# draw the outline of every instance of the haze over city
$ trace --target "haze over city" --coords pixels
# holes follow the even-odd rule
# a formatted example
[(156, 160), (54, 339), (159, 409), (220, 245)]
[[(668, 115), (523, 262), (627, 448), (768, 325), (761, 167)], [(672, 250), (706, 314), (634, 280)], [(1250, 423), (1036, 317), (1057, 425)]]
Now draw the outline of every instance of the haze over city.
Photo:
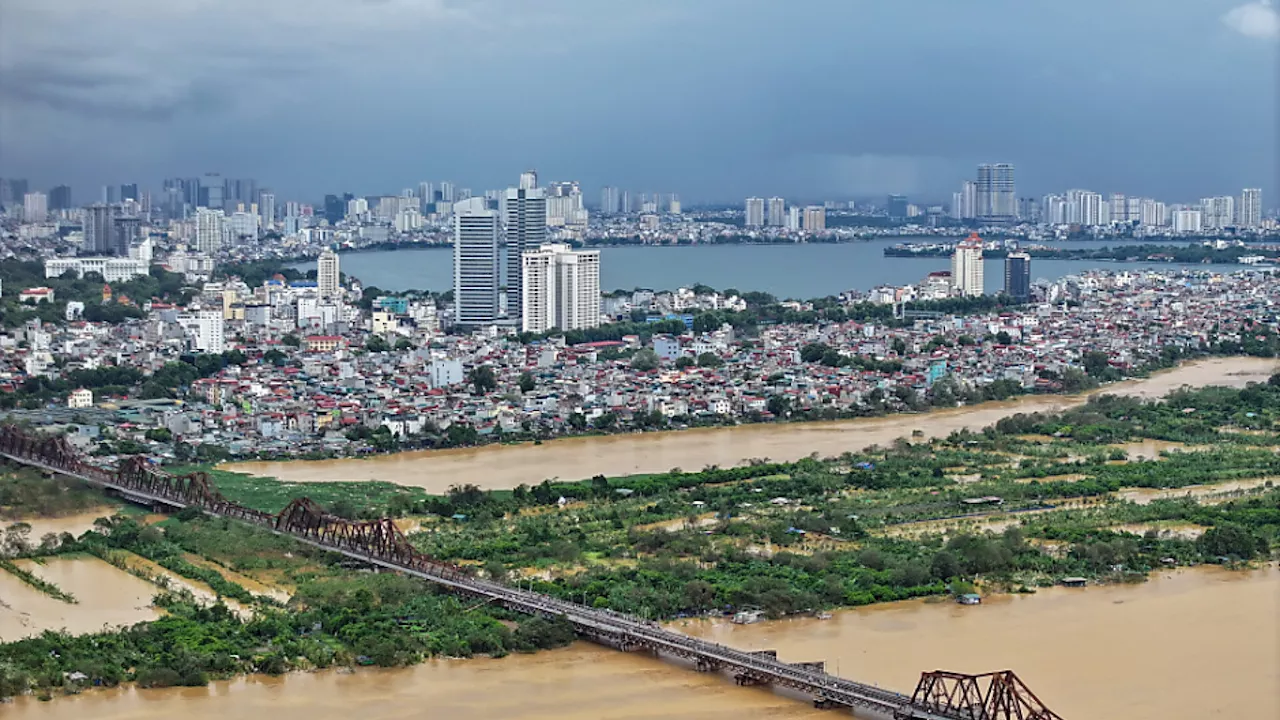
[(813, 198), (903, 193), (945, 201), (978, 162), (1012, 162), (1020, 168), (1019, 189), (1031, 195), (1077, 186), (1188, 200), (1238, 187), (1276, 186), (1276, 56), (1280, 19), (1269, 1), (1203, 0), (1193, 3), (1085, 0), (1073, 3), (806, 0), (772, 3), (735, 0), (616, 2), (588, 1), (300, 0), (155, 3), (132, 0), (8, 0), (0, 14), (0, 175), (30, 178), (35, 188), (64, 183), (81, 188), (205, 173), (261, 178), (282, 195), (313, 200), (329, 192), (395, 192), (426, 178), (451, 178), (473, 187), (503, 187), (520, 170), (535, 166), (544, 177), (573, 177), (590, 189), (606, 185), (667, 188), (693, 202), (734, 202), (751, 193)]

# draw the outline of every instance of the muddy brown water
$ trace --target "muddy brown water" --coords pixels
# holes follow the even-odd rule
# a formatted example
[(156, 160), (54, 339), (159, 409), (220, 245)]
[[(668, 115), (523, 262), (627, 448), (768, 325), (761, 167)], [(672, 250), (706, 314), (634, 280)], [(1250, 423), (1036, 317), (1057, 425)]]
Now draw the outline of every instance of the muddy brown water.
[(157, 618), (160, 613), (150, 605), (158, 588), (95, 557), (53, 557), (45, 560), (43, 564), (28, 560), (15, 561), (19, 566), (75, 596), (79, 603), (69, 604), (46, 595), (5, 571), (0, 570), (0, 642), (7, 642), (39, 634), (45, 630), (64, 629), (76, 635)]
[[(838, 612), (829, 621), (809, 618), (740, 626), (725, 622), (685, 621), (674, 628), (748, 649), (776, 649), (783, 661), (825, 660), (833, 673), (909, 693), (921, 671), (942, 668), (971, 672), (1013, 668), (1052, 709), (1068, 719), (1280, 718), (1280, 572), (1274, 565), (1248, 573), (1201, 569), (1165, 573), (1142, 585), (1041, 590), (1037, 595), (993, 597), (974, 607), (912, 601)], [(403, 720), (437, 717), (450, 720), (657, 719), (820, 718), (834, 715), (812, 709), (802, 698), (781, 696), (765, 688), (739, 688), (722, 676), (696, 673), (642, 654), (626, 654), (579, 642), (566, 649), (500, 659), (442, 660), (403, 670), (294, 674), (279, 678), (256, 677), (216, 683), (207, 688), (90, 691), (44, 704), (28, 697), (0, 710), (0, 715), (17, 720), (157, 720), (179, 717), (189, 720), (271, 717), (275, 720)]]
[[(697, 470), (709, 465), (736, 466), (756, 457), (789, 462), (811, 455), (833, 456), (875, 445), (886, 445), (919, 429), (927, 437), (942, 437), (962, 428), (980, 429), (1012, 414), (1063, 410), (1084, 403), (1088, 396), (1034, 396), (928, 413), (828, 422), (744, 425), (739, 427), (562, 439), (544, 443), (399, 453), (362, 459), (234, 463), (222, 468), (295, 482), (378, 480), (419, 487), (439, 493), (458, 483), (472, 483), (484, 489), (508, 489), (549, 479), (578, 480), (601, 474), (612, 476), (662, 472), (672, 469)], [(1144, 379), (1109, 385), (1102, 392), (1154, 399), (1182, 386), (1242, 386), (1248, 382), (1265, 381), (1280, 365), (1274, 360), (1255, 358), (1219, 358), (1189, 363)]]

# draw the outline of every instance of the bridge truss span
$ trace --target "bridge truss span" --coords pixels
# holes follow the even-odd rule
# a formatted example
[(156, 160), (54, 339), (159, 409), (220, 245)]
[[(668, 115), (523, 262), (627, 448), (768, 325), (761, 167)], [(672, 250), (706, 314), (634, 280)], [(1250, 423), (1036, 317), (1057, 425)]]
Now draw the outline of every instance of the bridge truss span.
[(193, 507), (209, 514), (244, 521), (322, 549), (341, 554), (375, 566), (420, 577), (457, 593), (484, 599), (521, 613), (563, 619), (571, 623), (580, 636), (626, 651), (644, 650), (689, 661), (699, 670), (728, 672), (741, 685), (771, 684), (813, 696), (816, 706), (853, 708), (901, 720), (1063, 720), (1045, 707), (1011, 671), (974, 675), (943, 672), (924, 673), (912, 697), (827, 673), (822, 662), (788, 663), (779, 661), (773, 651), (747, 652), (677, 633), (633, 616), (578, 604), (478, 578), (469, 570), (435, 559), (416, 549), (390, 518), (359, 522), (332, 515), (308, 498), (297, 498), (275, 515), (231, 502), (222, 496), (205, 472), (171, 476), (146, 457), (134, 456), (107, 468), (87, 461), (61, 436), (42, 435), (10, 424), (0, 426), (0, 458), (41, 470), (78, 479), (137, 502), (176, 509)]

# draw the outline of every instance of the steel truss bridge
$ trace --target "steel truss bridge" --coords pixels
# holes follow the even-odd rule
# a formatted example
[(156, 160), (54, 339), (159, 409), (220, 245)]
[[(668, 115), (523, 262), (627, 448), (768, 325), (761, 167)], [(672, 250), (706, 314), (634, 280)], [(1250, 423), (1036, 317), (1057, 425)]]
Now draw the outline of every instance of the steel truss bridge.
[(482, 579), (465, 569), (430, 557), (414, 548), (391, 519), (355, 523), (329, 514), (308, 498), (295, 499), (274, 515), (231, 503), (220, 494), (204, 472), (175, 476), (164, 472), (143, 456), (130, 457), (111, 469), (87, 462), (62, 436), (41, 435), (13, 425), (0, 426), (0, 458), (54, 475), (76, 478), (122, 498), (161, 510), (194, 507), (207, 514), (236, 519), (369, 564), (425, 579), (458, 594), (482, 599), (517, 612), (567, 620), (583, 638), (625, 651), (643, 650), (683, 660), (699, 671), (727, 673), (740, 685), (772, 685), (812, 696), (816, 707), (845, 708), (901, 720), (1060, 720), (1010, 671), (973, 675), (939, 671), (923, 673), (912, 696), (827, 674), (823, 662), (786, 663), (778, 660), (775, 651), (744, 651), (680, 634), (633, 616), (589, 607)]

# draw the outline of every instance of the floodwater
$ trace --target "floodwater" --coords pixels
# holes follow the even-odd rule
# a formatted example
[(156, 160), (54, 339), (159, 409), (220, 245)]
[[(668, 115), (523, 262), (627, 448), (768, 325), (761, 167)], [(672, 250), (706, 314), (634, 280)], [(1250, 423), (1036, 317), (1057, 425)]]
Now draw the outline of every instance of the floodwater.
[(1195, 498), (1202, 504), (1213, 504), (1236, 498), (1265, 487), (1269, 483), (1275, 484), (1277, 478), (1255, 478), (1246, 480), (1230, 481), (1220, 483), (1160, 489), (1150, 488), (1134, 488), (1122, 490), (1114, 494), (1116, 497), (1127, 500), (1139, 505), (1145, 505), (1159, 499)]
[[(857, 452), (873, 444), (886, 445), (919, 429), (927, 437), (942, 437), (962, 428), (979, 429), (1016, 413), (1060, 411), (1085, 402), (1087, 396), (1034, 396), (934, 412), (828, 422), (746, 425), (737, 427), (560, 439), (538, 445), (531, 444), (407, 452), (361, 459), (235, 463), (222, 468), (293, 482), (381, 480), (442, 493), (455, 484), (471, 483), (484, 489), (510, 489), (522, 484), (536, 485), (546, 479), (581, 480), (601, 473), (610, 476), (664, 472), (676, 467), (693, 472), (711, 464), (730, 468), (757, 457), (792, 462), (816, 452), (819, 456), (835, 456), (847, 451)], [(1218, 358), (1188, 364), (1149, 378), (1108, 385), (1104, 392), (1155, 399), (1181, 386), (1229, 385), (1238, 387), (1252, 381), (1265, 381), (1280, 365), (1276, 360), (1256, 358)]]
[(42, 564), (27, 560), (15, 561), (19, 566), (71, 594), (78, 600), (78, 604), (69, 604), (48, 596), (7, 572), (0, 570), (0, 641), (10, 641), (39, 634), (45, 630), (65, 629), (74, 634), (95, 632), (106, 628), (159, 618), (159, 612), (150, 604), (158, 588), (95, 557), (50, 557)]
[[(724, 622), (686, 621), (676, 628), (748, 649), (776, 649), (784, 661), (826, 660), (829, 672), (909, 693), (922, 671), (942, 668), (972, 673), (1011, 668), (1054, 710), (1069, 720), (1280, 717), (1280, 571), (1270, 566), (1250, 573), (1202, 569), (1170, 572), (1142, 585), (1041, 590), (1037, 595), (995, 597), (973, 607), (915, 601), (837, 612), (831, 620), (801, 619), (739, 626)], [(627, 654), (578, 642), (566, 649), (500, 659), (442, 660), (403, 670), (304, 674), (216, 683), (207, 688), (90, 691), (44, 704), (26, 696), (5, 710), (14, 720), (159, 720), (176, 717), (192, 720), (269, 717), (279, 720), (417, 720), (421, 718), (535, 720), (627, 719), (711, 720), (764, 717), (781, 719), (832, 717), (797, 698), (781, 696), (765, 688), (740, 688), (721, 675), (696, 673), (641, 653)]]
[(112, 516), (118, 512), (118, 508), (114, 506), (103, 506), (96, 509), (59, 517), (43, 517), (8, 519), (0, 520), (0, 529), (19, 522), (28, 523), (31, 527), (27, 541), (34, 545), (38, 544), (43, 536), (48, 533), (59, 535), (65, 532), (77, 537), (94, 527), (94, 521), (99, 518)]

